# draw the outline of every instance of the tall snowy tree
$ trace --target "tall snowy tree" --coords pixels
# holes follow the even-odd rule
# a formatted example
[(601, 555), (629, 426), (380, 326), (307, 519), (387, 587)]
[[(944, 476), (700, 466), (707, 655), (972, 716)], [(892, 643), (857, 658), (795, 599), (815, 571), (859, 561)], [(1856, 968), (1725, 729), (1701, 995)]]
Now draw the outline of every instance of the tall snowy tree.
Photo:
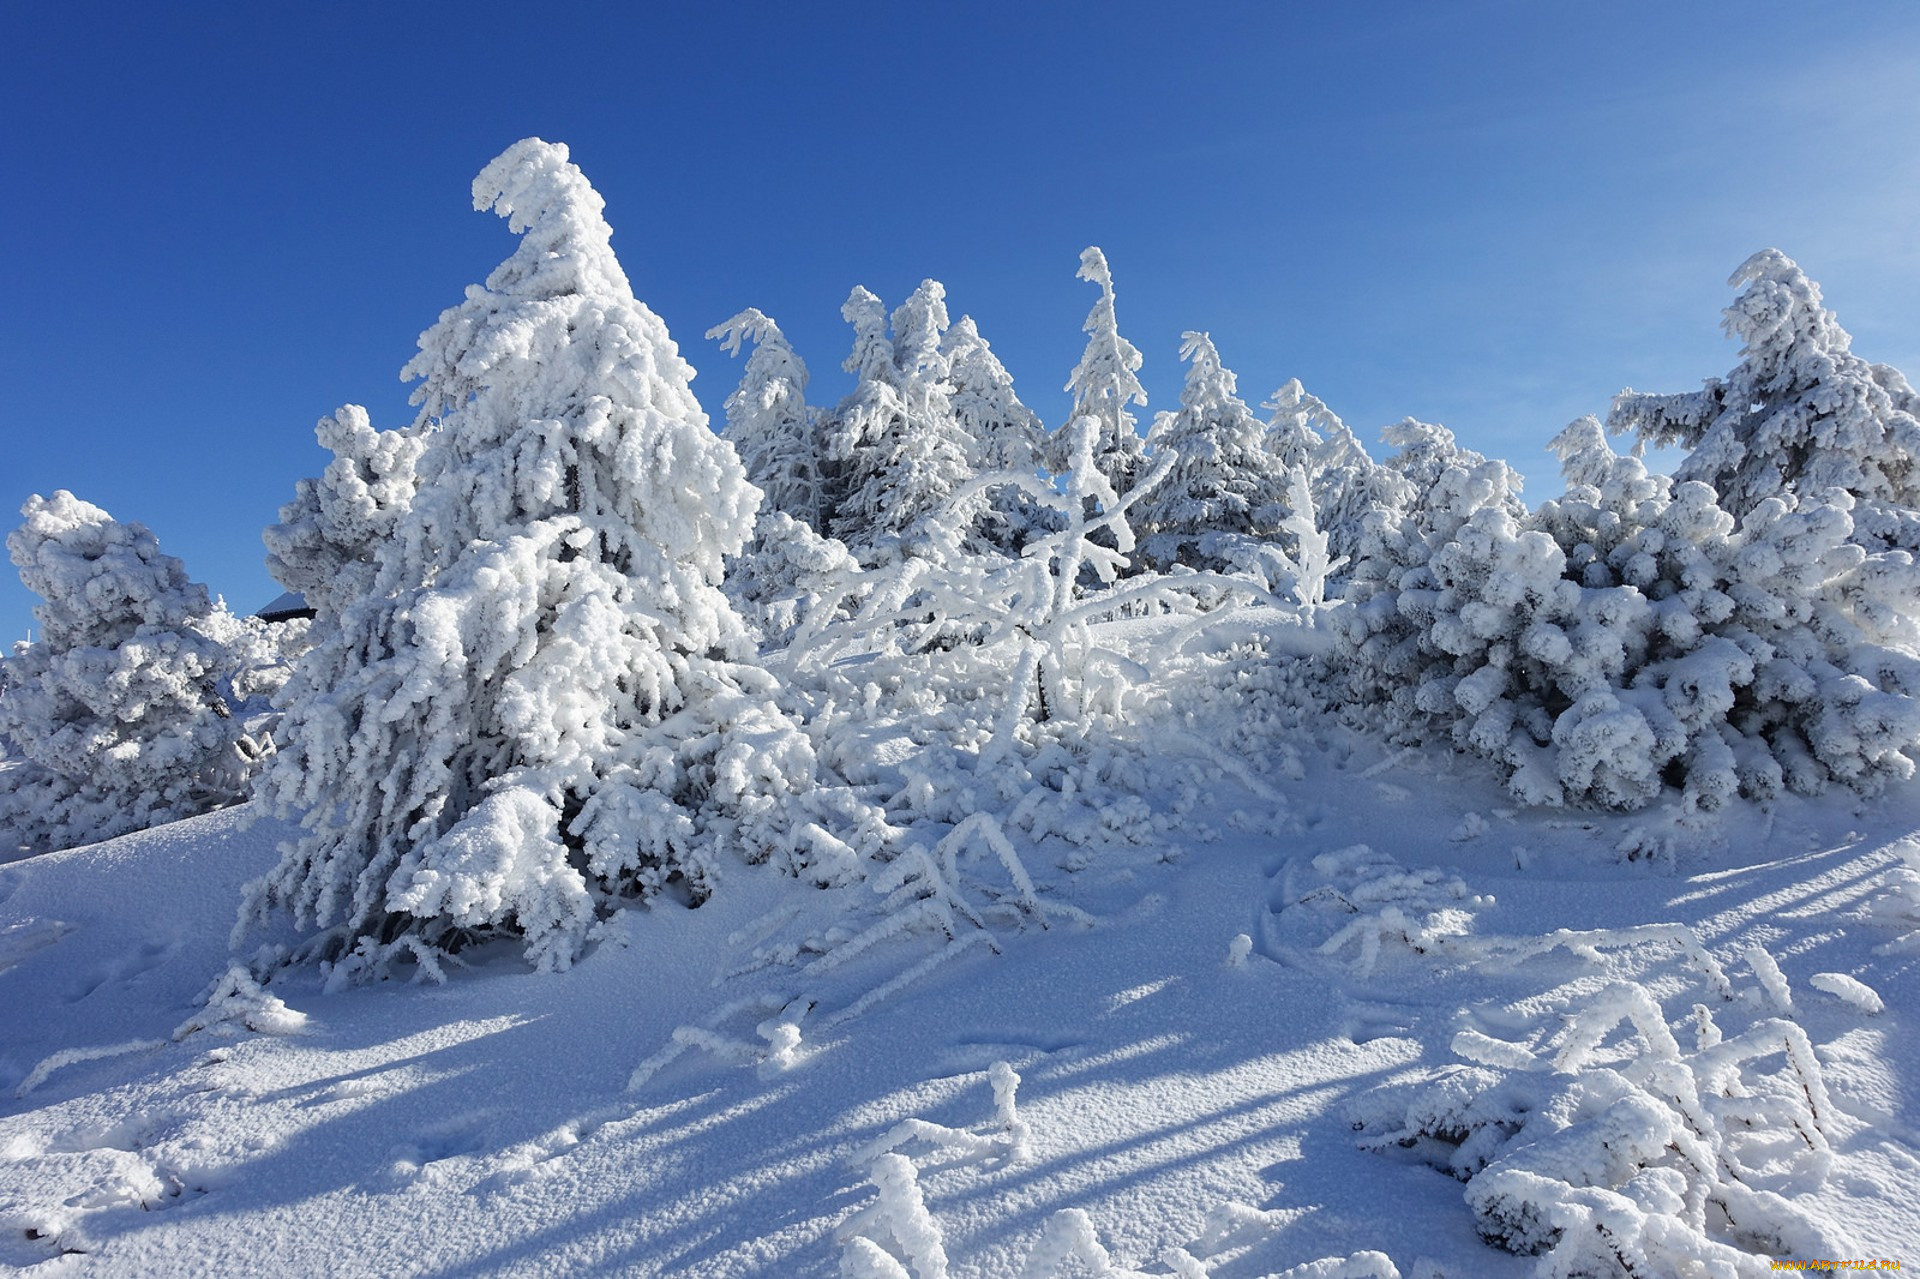
[(24, 584), (45, 601), (34, 609), (42, 634), (5, 659), (4, 695), (0, 695), (0, 732), (21, 762), (0, 774), (0, 825), (8, 845), (38, 852), (103, 839), (215, 808), (244, 796), (251, 750), (244, 748), (240, 659), (225, 640), (239, 641), (247, 629), (195, 583), (143, 525), (117, 522), (103, 510), (60, 490), (50, 498), (35, 496), (23, 507), (24, 523), (6, 541)]
[[(1094, 463), (1114, 492), (1124, 495), (1144, 468), (1145, 448), (1128, 405), (1146, 406), (1147, 395), (1137, 376), (1143, 362), (1140, 352), (1118, 332), (1112, 276), (1103, 252), (1097, 246), (1084, 249), (1077, 277), (1095, 284), (1102, 293), (1082, 327), (1089, 341), (1065, 388), (1075, 396), (1069, 420), (1090, 415), (1101, 424), (1094, 450)], [(1049, 465), (1057, 472), (1063, 472), (1071, 459), (1064, 452), (1064, 439), (1057, 437), (1050, 441)]]
[(1373, 460), (1354, 433), (1330, 407), (1306, 390), (1297, 378), (1288, 380), (1262, 407), (1270, 412), (1265, 447), (1282, 469), (1305, 468), (1318, 527), (1326, 532), (1330, 558), (1353, 560), (1359, 553), (1365, 521), (1374, 514), (1390, 519), (1407, 509), (1414, 497), (1412, 484), (1392, 468)]
[(486, 166), (473, 185), (475, 208), (498, 212), (523, 239), (515, 253), (426, 332), (407, 369), (422, 424), (437, 420), (419, 462), (420, 490), (379, 552), (376, 591), (351, 604), (306, 660), (289, 691), (283, 748), (264, 788), (273, 810), (302, 826), (249, 898), (254, 916), (279, 908), (323, 932), (313, 947), (346, 980), (410, 952), (431, 972), (439, 954), (478, 936), (518, 933), (537, 967), (568, 967), (593, 924), (620, 896), (674, 891), (696, 903), (712, 892), (727, 853), (829, 877), (858, 872), (853, 848), (821, 836), (809, 815), (852, 829), (866, 814), (844, 791), (821, 788), (808, 739), (774, 704), (772, 678), (745, 662), (745, 627), (719, 590), (724, 558), (746, 541), (758, 499), (730, 445), (710, 431), (666, 326), (636, 298), (612, 250), (602, 201), (562, 146), (527, 138)]
[(1819, 287), (1791, 260), (1774, 248), (1754, 254), (1730, 277), (1730, 285), (1745, 288), (1723, 315), (1726, 332), (1743, 343), (1740, 362), (1723, 378), (1709, 379), (1701, 392), (1656, 396), (1625, 390), (1616, 397), (1607, 423), (1610, 432), (1632, 432), (1656, 447), (1679, 445), (1692, 450), (1673, 478), (1708, 483), (1728, 512), (1741, 517), (1769, 497), (1792, 494), (1809, 501), (1829, 489), (1843, 490), (1855, 500), (1852, 517), (1859, 535), (1871, 543), (1920, 550), (1920, 400), (1897, 369), (1868, 363), (1851, 352), (1851, 337), (1823, 304)]
[(1236, 394), (1236, 376), (1224, 366), (1208, 333), (1185, 332), (1180, 357), (1190, 363), (1178, 411), (1159, 414), (1148, 439), (1154, 450), (1174, 455), (1168, 476), (1134, 508), (1133, 525), (1146, 558), (1162, 571), (1177, 562), (1204, 569), (1226, 567), (1220, 555), (1201, 544), (1208, 536), (1248, 538), (1273, 533), (1285, 515), (1287, 473), (1276, 468), (1264, 445), (1265, 428)]
[[(1039, 472), (1044, 429), (1038, 416), (1017, 397), (1011, 376), (980, 334), (972, 317), (963, 315), (948, 331), (941, 346), (952, 388), (950, 402), (961, 426), (974, 443), (973, 469), (982, 474), (1000, 472), (1033, 475)], [(1036, 529), (1049, 525), (1047, 508), (1036, 505), (1030, 493), (1016, 484), (994, 489), (982, 532), (983, 543), (1016, 554)]]
[[(891, 315), (892, 342), (885, 340), (880, 299), (857, 286), (842, 310), (856, 332), (856, 345), (845, 366), (859, 377), (855, 388), (826, 425), (830, 456), (840, 465), (839, 484), (830, 527), (833, 534), (867, 560), (901, 549), (916, 521), (938, 508), (973, 475), (974, 443), (954, 413), (941, 339), (948, 325), (944, 285), (928, 279)], [(947, 514), (970, 520), (980, 512), (971, 510)]]
[(740, 455), (749, 479), (764, 493), (763, 514), (770, 510), (782, 511), (818, 530), (821, 526), (823, 491), (814, 413), (805, 402), (809, 370), (771, 318), (750, 307), (705, 334), (729, 354), (739, 354), (744, 342), (754, 343), (739, 386), (725, 401), (726, 436)]
[(293, 501), (280, 508), (280, 522), (264, 530), (268, 570), (280, 584), (302, 596), (321, 618), (335, 618), (348, 603), (371, 590), (376, 570), (375, 553), (393, 533), (397, 522), (411, 504), (417, 483), (416, 469), (426, 438), (420, 430), (375, 431), (363, 406), (347, 405), (318, 423), (315, 436), (334, 456), (318, 478), (299, 480)]

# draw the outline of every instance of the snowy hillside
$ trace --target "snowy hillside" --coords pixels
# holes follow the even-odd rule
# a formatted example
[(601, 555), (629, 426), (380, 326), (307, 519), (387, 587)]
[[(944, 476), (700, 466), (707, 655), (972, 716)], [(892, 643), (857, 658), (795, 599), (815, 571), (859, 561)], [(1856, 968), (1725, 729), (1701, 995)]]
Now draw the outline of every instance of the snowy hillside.
[[(1112, 266), (1086, 247), (1078, 278), (1095, 289), (1067, 420), (1046, 430), (974, 323), (928, 278), (894, 309), (858, 284), (846, 298), (854, 388), (833, 407), (807, 404), (808, 368), (772, 318), (749, 307), (707, 333), (742, 369), (717, 431), (692, 391), (693, 368), (616, 260), (603, 202), (563, 145), (524, 138), (480, 170), (472, 205), (502, 217), (517, 247), (420, 335), (411, 425), (381, 430), (349, 403), (316, 428), (332, 458), (264, 531), (272, 571), (314, 614), (286, 627), (231, 616), (151, 534), (65, 491), (30, 499), (8, 543), (43, 629), (0, 664), (0, 1263), (48, 1274), (835, 1275), (851, 1279), (1177, 1275), (1187, 1279), (1763, 1275), (1777, 1262), (1906, 1261), (1920, 1242), (1920, 1137), (1909, 1118), (1920, 1052), (1920, 396), (1897, 369), (1864, 361), (1797, 263), (1765, 249), (1737, 269), (1726, 320), (1740, 363), (1697, 393), (1622, 393), (1553, 436), (1565, 490), (1529, 509), (1513, 469), (1412, 416), (1384, 429), (1384, 462), (1296, 380), (1252, 410), (1208, 332), (1184, 334), (1185, 390), (1142, 431), (1142, 352), (1120, 333)], [(1670, 477), (1608, 436), (1692, 450)]]
[[(1022, 913), (989, 840), (955, 848), (955, 889), (986, 917), (986, 929), (890, 928), (874, 885), (803, 890), (770, 868), (730, 868), (724, 891), (695, 911), (664, 898), (612, 917), (570, 974), (530, 974), (513, 946), (491, 948), (441, 986), (323, 989), (314, 971), (287, 969), (264, 991), (242, 979), (210, 1002), (242, 882), (269, 869), (282, 828), (233, 810), (4, 868), (0, 993), (9, 1012), (0, 1049), (0, 1259), (35, 1273), (832, 1275), (1271, 1275), (1329, 1257), (1357, 1259), (1299, 1275), (1524, 1275), (1539, 1265), (1481, 1242), (1475, 1219), (1560, 1226), (1571, 1254), (1607, 1232), (1646, 1274), (1766, 1272), (1764, 1256), (1911, 1259), (1920, 1231), (1913, 931), (1920, 926), (1920, 791), (1740, 807), (1715, 820), (1519, 811), (1484, 772), (1443, 751), (1400, 751), (1268, 695), (1264, 717), (1227, 721), (1193, 688), (1185, 715), (1168, 708), (1115, 752), (1116, 785), (1082, 810), (1098, 836), (1015, 834), (1010, 845), (1046, 909)], [(906, 726), (873, 746), (877, 782), (904, 787), (916, 756)], [(1221, 656), (1200, 680), (1246, 692), (1250, 665)], [(1581, 1177), (1594, 1162), (1643, 1166), (1637, 1176)], [(1536, 1181), (1476, 1199), (1496, 1176)]]

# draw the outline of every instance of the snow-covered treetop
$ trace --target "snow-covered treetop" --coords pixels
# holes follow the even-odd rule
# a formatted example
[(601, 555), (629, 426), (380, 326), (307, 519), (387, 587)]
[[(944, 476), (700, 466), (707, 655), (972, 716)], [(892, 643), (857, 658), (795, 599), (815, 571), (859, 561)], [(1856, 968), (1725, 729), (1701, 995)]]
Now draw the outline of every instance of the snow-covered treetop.
[(1310, 462), (1321, 468), (1351, 465), (1365, 457), (1364, 450), (1343, 421), (1321, 399), (1307, 392), (1299, 379), (1290, 379), (1259, 407), (1271, 413), (1266, 428), (1266, 447), (1283, 467), (1307, 466)]
[(1095, 462), (1118, 491), (1127, 487), (1144, 449), (1128, 404), (1146, 405), (1147, 395), (1136, 374), (1144, 362), (1140, 352), (1118, 332), (1112, 276), (1103, 252), (1092, 245), (1083, 251), (1077, 278), (1096, 284), (1102, 292), (1083, 325), (1089, 341), (1065, 388), (1074, 395), (1071, 417), (1092, 416), (1102, 423), (1101, 438), (1096, 444)]
[(1237, 377), (1224, 366), (1208, 332), (1187, 331), (1182, 333), (1181, 360), (1190, 362), (1181, 398), (1183, 407), (1198, 410), (1214, 408), (1225, 403), (1237, 390)]
[[(402, 372), (423, 382), (413, 393), (424, 426), (459, 413), (459, 432), (435, 431), (421, 462), (423, 489), (416, 526), (446, 554), (523, 520), (576, 513), (608, 540), (603, 552), (616, 564), (635, 558), (693, 564), (711, 582), (721, 579), (720, 553), (735, 553), (750, 534), (760, 494), (745, 482), (733, 450), (716, 446), (690, 384), (694, 375), (658, 316), (636, 299), (612, 250), (602, 200), (560, 145), (527, 138), (484, 168), (474, 184), (476, 208), (495, 211), (524, 236), (513, 254), (420, 337), (420, 351)], [(675, 470), (672, 484), (661, 475), (669, 459)]]
[(725, 400), (726, 435), (739, 453), (752, 482), (762, 489), (770, 505), (810, 524), (819, 522), (821, 497), (816, 442), (813, 435), (814, 414), (804, 400), (810, 372), (772, 319), (750, 307), (705, 333), (729, 354), (739, 354), (744, 342), (754, 343), (739, 385)]
[(887, 335), (887, 312), (881, 299), (863, 286), (855, 285), (841, 309), (842, 318), (855, 329), (854, 347), (842, 366), (846, 371), (857, 375), (863, 383), (875, 381), (894, 383), (894, 346)]
[[(1728, 512), (1743, 515), (1768, 497), (1790, 491), (1811, 496), (1834, 487), (1873, 504), (1912, 508), (1920, 505), (1920, 402), (1898, 371), (1864, 361), (1851, 353), (1851, 338), (1823, 303), (1819, 288), (1795, 262), (1774, 248), (1753, 254), (1728, 281), (1742, 291), (1724, 313), (1724, 329), (1742, 343), (1741, 362), (1723, 378), (1709, 379), (1701, 392), (1654, 396), (1626, 390), (1616, 397), (1607, 424), (1611, 433), (1632, 432), (1654, 446), (1682, 445), (1693, 450), (1674, 478), (1709, 483)], [(1868, 514), (1876, 524), (1888, 524), (1883, 516)]]
[(1027, 470), (1035, 466), (1043, 428), (1038, 416), (1017, 397), (1011, 376), (978, 331), (973, 317), (963, 315), (947, 332), (942, 345), (952, 388), (951, 400), (954, 411), (980, 448), (980, 470)]
[(892, 315), (895, 363), (907, 385), (933, 385), (946, 379), (947, 367), (941, 340), (949, 324), (945, 300), (945, 286), (938, 281), (927, 278)]
[(141, 523), (120, 523), (100, 508), (59, 489), (51, 498), (34, 495), (20, 508), (25, 522), (7, 537), (7, 547), (25, 586), (44, 600), (33, 609), (42, 630), (41, 641), (54, 652), (82, 646), (117, 647), (144, 625), (175, 629), (212, 611), (206, 587), (190, 581), (180, 560), (163, 553), (155, 536)]

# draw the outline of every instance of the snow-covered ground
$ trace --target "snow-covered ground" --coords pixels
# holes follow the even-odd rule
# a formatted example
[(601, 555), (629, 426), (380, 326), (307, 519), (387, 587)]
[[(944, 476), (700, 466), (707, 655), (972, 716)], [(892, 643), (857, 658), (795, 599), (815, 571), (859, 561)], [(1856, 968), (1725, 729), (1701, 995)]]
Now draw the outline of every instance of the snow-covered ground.
[[(280, 969), (264, 990), (230, 967), (229, 935), (243, 883), (269, 870), (285, 828), (235, 809), (0, 868), (0, 1262), (36, 1274), (1210, 1275), (1512, 1275), (1578, 1272), (1577, 1236), (1613, 1240), (1649, 1274), (1767, 1273), (1767, 1257), (1920, 1261), (1920, 1030), (1920, 787), (1735, 806), (1711, 819), (1518, 808), (1483, 766), (1439, 751), (1399, 750), (1325, 715), (1301, 710), (1252, 735), (1203, 719), (1161, 716), (1109, 776), (1114, 802), (1085, 810), (1112, 828), (1072, 839), (1008, 830), (1041, 909), (1022, 909), (991, 832), (977, 827), (946, 846), (988, 928), (930, 929), (926, 896), (882, 897), (886, 877), (825, 889), (739, 865), (699, 910), (662, 901), (615, 916), (571, 972), (534, 975), (511, 945), (482, 953), (442, 985), (391, 982), (327, 993), (312, 969)], [(1482, 1242), (1473, 1203), (1487, 1221), (1562, 1239), (1561, 1253), (1526, 1258)], [(872, 746), (877, 785), (900, 785), (915, 756), (906, 733)], [(1585, 1176), (1593, 1159), (1648, 1167)]]

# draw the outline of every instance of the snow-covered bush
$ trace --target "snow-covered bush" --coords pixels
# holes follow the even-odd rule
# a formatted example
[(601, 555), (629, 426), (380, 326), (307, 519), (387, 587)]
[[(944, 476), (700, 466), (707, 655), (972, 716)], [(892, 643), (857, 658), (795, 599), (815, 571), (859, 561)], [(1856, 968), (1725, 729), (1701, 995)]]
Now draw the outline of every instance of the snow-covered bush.
[(301, 823), (274, 870), (251, 888), (245, 920), (284, 907), (299, 924), (323, 930), (311, 949), (353, 976), (410, 953), (428, 965), (477, 936), (518, 935), (537, 967), (567, 968), (594, 922), (622, 896), (676, 892), (695, 904), (712, 892), (728, 855), (804, 870), (820, 846), (811, 833), (822, 821), (868, 849), (878, 837), (878, 815), (819, 778), (810, 741), (776, 704), (774, 680), (750, 664), (747, 629), (719, 589), (724, 560), (747, 541), (759, 498), (731, 447), (712, 432), (688, 385), (692, 375), (658, 317), (637, 300), (612, 250), (601, 199), (561, 146), (527, 138), (487, 165), (473, 185), (476, 208), (496, 211), (523, 237), (517, 251), (424, 334), (408, 368), (426, 437), (415, 496), (377, 551), (374, 590), (347, 605), (288, 686), (281, 750), (263, 788), (271, 811)]
[(839, 540), (822, 536), (798, 518), (780, 510), (763, 508), (756, 521), (754, 536), (738, 555), (730, 558), (723, 588), (736, 608), (758, 630), (764, 645), (781, 649), (790, 643), (803, 620), (813, 619), (817, 625), (838, 614), (844, 604), (868, 590), (859, 563)]
[(1838, 488), (1854, 498), (1855, 536), (1869, 546), (1920, 550), (1920, 397), (1896, 369), (1868, 363), (1851, 352), (1851, 337), (1823, 305), (1819, 286), (1778, 249), (1764, 249), (1745, 261), (1728, 283), (1745, 289), (1724, 312), (1724, 329), (1743, 343), (1740, 363), (1724, 377), (1708, 379), (1702, 391), (1656, 396), (1625, 390), (1616, 397), (1608, 421), (1609, 432), (1633, 432), (1654, 446), (1682, 445), (1692, 451), (1675, 473), (1676, 481), (1702, 481), (1716, 492), (1721, 507), (1739, 519), (1769, 498), (1796, 496), (1803, 502)]
[[(1454, 1052), (1485, 1065), (1454, 1066), (1421, 1083), (1386, 1086), (1357, 1098), (1350, 1111), (1363, 1145), (1379, 1150), (1403, 1148), (1466, 1182), (1465, 1196), (1484, 1239), (1513, 1252), (1544, 1255), (1538, 1273), (1547, 1276), (1742, 1275), (1761, 1268), (1763, 1256), (1844, 1256), (1849, 1246), (1791, 1202), (1821, 1187), (1832, 1166), (1829, 1130), (1836, 1116), (1813, 1045), (1798, 1024), (1767, 1015), (1727, 1037), (1708, 1003), (1696, 1003), (1683, 1023), (1672, 1026), (1654, 998), (1638, 985), (1614, 984), (1573, 1010), (1556, 1036), (1537, 1044), (1512, 1043), (1467, 1030), (1455, 1037)], [(1716, 1002), (1724, 1019), (1740, 1006)]]
[(1835, 779), (1865, 791), (1913, 771), (1907, 749), (1920, 740), (1920, 667), (1911, 651), (1920, 577), (1905, 551), (1869, 553), (1851, 541), (1850, 499), (1840, 492), (1803, 504), (1790, 494), (1769, 498), (1736, 523), (1702, 483), (1673, 483), (1610, 451), (1596, 421), (1583, 418), (1555, 440), (1571, 487), (1531, 516), (1513, 513), (1499, 463), (1441, 468), (1413, 516), (1374, 522), (1344, 620), (1351, 687), (1388, 705), (1394, 725), (1415, 735), (1449, 734), (1456, 745), (1500, 763), (1516, 796), (1531, 803), (1640, 807), (1673, 781), (1700, 807), (1716, 807), (1737, 792), (1766, 796), (1784, 784), (1809, 792)]
[(24, 584), (45, 601), (34, 609), (42, 634), (4, 659), (4, 695), (0, 695), (0, 733), (19, 762), (0, 774), (0, 825), (9, 850), (43, 851), (103, 839), (215, 808), (243, 797), (260, 746), (246, 737), (249, 697), (270, 692), (275, 681), (268, 637), (261, 625), (232, 618), (141, 525), (118, 522), (99, 508), (60, 490), (50, 498), (32, 497), (21, 510), (26, 520), (7, 540)]

